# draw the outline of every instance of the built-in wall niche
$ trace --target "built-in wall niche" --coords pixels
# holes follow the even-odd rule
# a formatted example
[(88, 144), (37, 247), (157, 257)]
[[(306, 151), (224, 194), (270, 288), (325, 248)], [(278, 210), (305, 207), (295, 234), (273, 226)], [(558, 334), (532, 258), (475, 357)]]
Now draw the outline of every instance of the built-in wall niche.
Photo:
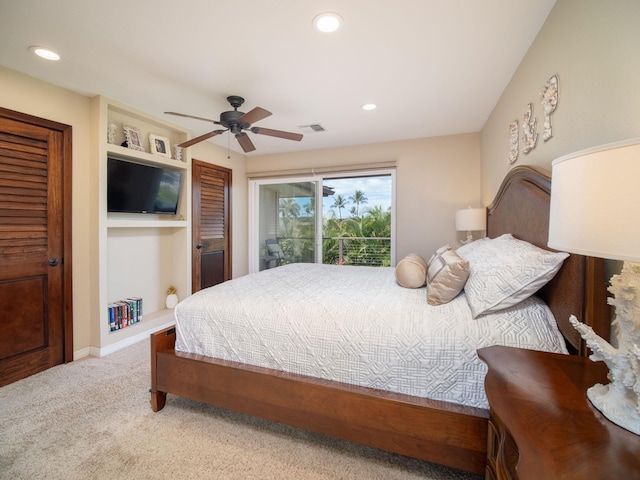
[[(94, 159), (98, 174), (94, 190), (98, 216), (98, 231), (97, 240), (99, 291), (98, 311), (93, 315), (96, 325), (92, 328), (91, 343), (96, 355), (106, 354), (148, 337), (149, 333), (164, 328), (174, 322), (173, 310), (166, 308), (167, 289), (172, 285), (177, 288), (179, 299), (191, 294), (191, 232), (190, 225), (191, 201), (191, 157), (187, 148), (179, 161), (149, 150), (149, 134), (164, 138), (172, 145), (190, 140), (190, 132), (181, 127), (109, 99), (98, 96), (92, 99), (92, 121), (94, 148)], [(181, 172), (181, 185), (177, 214), (107, 212), (108, 162), (109, 157)], [(143, 321), (118, 330), (111, 331), (109, 305), (132, 297), (142, 297)], [(133, 127), (140, 131), (144, 151), (120, 145), (125, 139), (123, 126)]]
[[(138, 115), (120, 107), (110, 105), (108, 109), (107, 126), (107, 130), (103, 133), (107, 139), (111, 128), (114, 133), (114, 141), (111, 145), (121, 146), (126, 141), (124, 127), (132, 127), (138, 130), (140, 134), (140, 142), (144, 153), (153, 154), (149, 140), (149, 135), (153, 135), (161, 137), (167, 138), (169, 142), (169, 149), (172, 153), (174, 146), (185, 141), (185, 136), (183, 132), (178, 132), (174, 129), (161, 122), (151, 120), (143, 115)], [(155, 158), (165, 158), (156, 154)]]
[[(114, 302), (120, 299), (135, 296), (143, 298), (144, 313), (148, 314), (165, 309), (166, 290), (170, 285), (183, 284), (182, 279), (176, 277), (176, 256), (173, 251), (179, 248), (181, 232), (172, 229), (158, 228), (117, 228), (109, 230), (108, 236), (107, 255), (109, 260), (108, 267), (108, 303)], [(151, 283), (148, 279), (155, 279)]]

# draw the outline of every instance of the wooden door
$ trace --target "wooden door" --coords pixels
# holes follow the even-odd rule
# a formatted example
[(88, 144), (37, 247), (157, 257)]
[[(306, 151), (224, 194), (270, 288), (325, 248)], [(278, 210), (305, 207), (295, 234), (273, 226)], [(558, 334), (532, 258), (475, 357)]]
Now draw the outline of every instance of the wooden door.
[(53, 366), (73, 359), (71, 281), (71, 127), (42, 119), (0, 108), (0, 329), (0, 387)]
[(192, 162), (192, 239), (193, 243), (192, 256), (192, 288), (194, 292), (225, 281), (231, 279), (231, 192), (232, 170), (196, 160)]

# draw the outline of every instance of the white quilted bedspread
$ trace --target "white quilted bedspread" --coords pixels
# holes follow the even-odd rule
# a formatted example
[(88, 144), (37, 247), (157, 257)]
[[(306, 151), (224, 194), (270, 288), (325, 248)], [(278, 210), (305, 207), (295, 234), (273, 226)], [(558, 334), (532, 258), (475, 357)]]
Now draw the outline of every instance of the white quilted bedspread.
[(488, 407), (483, 385), (486, 368), (476, 355), (477, 348), (498, 344), (538, 350), (567, 353), (549, 308), (535, 296), (501, 312), (484, 315), (474, 320), (463, 293), (444, 306), (427, 305), (425, 288), (407, 290), (396, 283), (393, 268), (357, 267), (311, 264), (292, 264), (241, 277), (199, 292), (184, 300), (175, 309), (177, 334), (176, 350), (374, 388), (484, 408)]

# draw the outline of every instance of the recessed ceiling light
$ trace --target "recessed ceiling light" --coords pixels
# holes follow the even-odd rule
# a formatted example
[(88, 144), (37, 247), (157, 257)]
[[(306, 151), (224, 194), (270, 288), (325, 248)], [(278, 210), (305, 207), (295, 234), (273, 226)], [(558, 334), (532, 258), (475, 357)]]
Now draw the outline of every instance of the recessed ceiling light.
[(362, 109), (366, 111), (375, 110), (377, 107), (377, 105), (372, 103), (366, 103), (361, 106)]
[(330, 33), (334, 32), (340, 28), (342, 24), (343, 20), (341, 16), (335, 13), (331, 12), (327, 12), (317, 15), (313, 20), (313, 24), (315, 28), (321, 32), (326, 33)]
[(32, 46), (28, 49), (36, 55), (47, 60), (56, 61), (60, 60), (60, 56), (53, 51), (44, 47), (36, 46)]

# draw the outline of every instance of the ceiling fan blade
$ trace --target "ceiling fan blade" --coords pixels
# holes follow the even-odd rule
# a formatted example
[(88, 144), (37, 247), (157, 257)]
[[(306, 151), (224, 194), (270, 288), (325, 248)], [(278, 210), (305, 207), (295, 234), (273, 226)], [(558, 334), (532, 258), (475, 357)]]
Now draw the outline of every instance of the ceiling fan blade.
[(255, 150), (255, 147), (248, 135), (246, 133), (242, 132), (243, 133), (236, 134), (235, 136), (243, 150), (246, 153), (250, 152)]
[(195, 138), (182, 143), (178, 145), (178, 146), (182, 148), (186, 148), (196, 144), (207, 139), (220, 134), (224, 133), (226, 130), (216, 130), (211, 132), (210, 132)]
[(194, 119), (201, 120), (217, 124), (220, 122), (211, 119), (200, 117), (185, 114), (174, 112), (165, 112), (163, 113), (182, 117)]
[(250, 125), (271, 115), (272, 113), (260, 107), (257, 107), (239, 117), (238, 121), (244, 122)]
[(253, 127), (250, 129), (253, 133), (271, 136), (290, 140), (299, 141), (303, 138), (302, 134), (295, 133), (283, 131), (264, 128), (258, 127)]

